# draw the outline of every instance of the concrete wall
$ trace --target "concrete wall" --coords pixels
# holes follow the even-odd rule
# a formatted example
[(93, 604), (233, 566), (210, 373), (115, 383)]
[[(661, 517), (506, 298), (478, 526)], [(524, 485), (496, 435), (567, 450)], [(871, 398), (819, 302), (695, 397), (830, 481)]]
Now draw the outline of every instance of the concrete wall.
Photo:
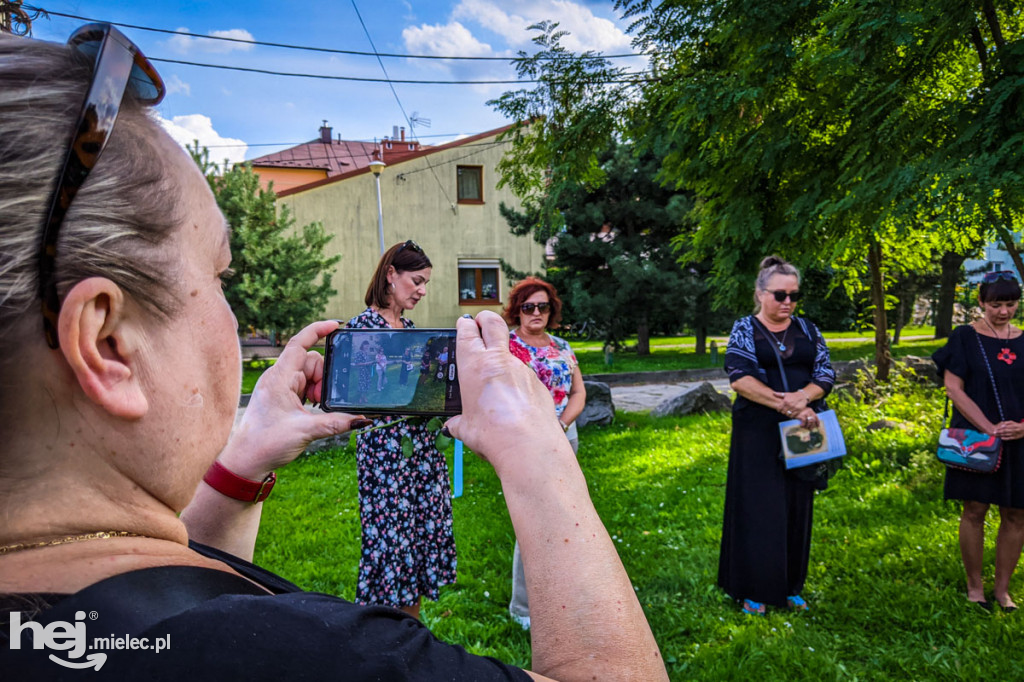
[[(500, 312), (500, 306), (460, 305), (458, 293), (458, 259), (503, 259), (519, 271), (541, 271), (544, 248), (530, 237), (515, 237), (498, 211), (501, 202), (518, 207), (520, 202), (506, 189), (497, 190), (496, 165), (508, 143), (496, 143), (494, 134), (438, 147), (428, 153), (386, 166), (380, 179), (384, 221), (385, 248), (408, 239), (416, 241), (432, 261), (433, 269), (425, 298), (407, 316), (421, 327), (451, 327), (460, 315), (489, 308)], [(285, 195), (278, 200), (289, 206), (299, 226), (319, 220), (334, 237), (327, 250), (342, 255), (332, 284), (339, 292), (327, 305), (326, 316), (346, 320), (365, 309), (363, 297), (379, 258), (377, 199), (374, 176), (365, 168)], [(483, 166), (484, 203), (480, 204), (457, 204), (456, 171), (458, 165)], [(499, 274), (500, 302), (506, 302), (509, 285), (503, 274)]]

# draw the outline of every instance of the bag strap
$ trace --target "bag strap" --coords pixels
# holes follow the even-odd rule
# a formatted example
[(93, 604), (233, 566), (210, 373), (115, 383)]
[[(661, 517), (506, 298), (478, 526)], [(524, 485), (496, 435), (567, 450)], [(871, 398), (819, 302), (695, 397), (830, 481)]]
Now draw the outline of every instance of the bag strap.
[(981, 340), (981, 336), (977, 329), (974, 329), (978, 343), (981, 356), (986, 367), (992, 386), (999, 412), (1000, 420), (1004, 421), (1006, 420), (1004, 415), (999, 394), (991, 367), (987, 357)]
[(76, 611), (96, 611), (104, 630), (135, 636), (164, 620), (171, 618), (214, 598), (229, 594), (269, 596), (269, 592), (239, 575), (219, 570), (192, 566), (163, 566), (127, 572), (105, 579), (63, 599), (34, 619), (44, 625), (58, 621), (74, 622)]
[(788, 393), (790, 392), (787, 379), (785, 367), (784, 367), (780, 353), (776, 345), (771, 343), (771, 335), (766, 328), (755, 316), (751, 315), (752, 323), (756, 324), (765, 334), (765, 338), (769, 341), (769, 345), (772, 349), (774, 353), (778, 363), (783, 384), (784, 392)]

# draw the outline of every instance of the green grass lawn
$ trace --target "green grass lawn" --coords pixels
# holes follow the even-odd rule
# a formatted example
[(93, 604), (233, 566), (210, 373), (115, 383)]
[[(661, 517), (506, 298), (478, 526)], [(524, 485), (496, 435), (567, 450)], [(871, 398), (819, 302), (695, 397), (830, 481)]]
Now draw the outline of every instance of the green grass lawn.
[[(726, 338), (719, 342), (719, 352), (717, 364), (712, 363), (711, 353), (696, 355), (692, 345), (657, 343), (652, 340), (650, 355), (641, 357), (631, 348), (615, 353), (612, 366), (605, 365), (604, 356), (599, 343), (590, 342), (570, 343), (580, 363), (583, 375), (593, 374), (722, 367)], [(833, 361), (846, 361), (862, 358), (873, 359), (875, 352), (874, 341), (852, 340), (847, 336), (827, 340)], [(891, 349), (894, 358), (908, 355), (929, 356), (945, 342), (936, 341), (930, 337), (923, 339), (905, 340)]]
[[(987, 614), (967, 608), (956, 536), (958, 508), (942, 501), (942, 469), (932, 454), (941, 411), (940, 394), (898, 383), (866, 404), (835, 400), (851, 454), (829, 488), (817, 497), (809, 579), (804, 594), (813, 608), (806, 614), (772, 609), (766, 618), (747, 617), (715, 586), (730, 423), (729, 414), (658, 419), (620, 412), (612, 426), (581, 428), (579, 458), (597, 508), (614, 539), (675, 680), (885, 680), (1020, 679), (1024, 618), (1019, 614)], [(256, 561), (307, 588), (353, 598), (360, 544), (354, 454), (339, 450), (305, 457), (280, 471), (275, 494), (266, 502)], [(464, 496), (453, 501), (460, 581), (443, 589), (439, 602), (424, 604), (424, 621), (443, 639), (522, 666), (530, 665), (530, 637), (507, 617), (513, 535), (498, 481), (489, 466), (467, 453)], [(902, 423), (903, 429), (869, 432), (865, 425), (883, 417)], [(990, 526), (986, 552), (986, 583), (991, 590), (994, 527)], [(1024, 600), (1022, 578), (1016, 577), (1010, 590)]]

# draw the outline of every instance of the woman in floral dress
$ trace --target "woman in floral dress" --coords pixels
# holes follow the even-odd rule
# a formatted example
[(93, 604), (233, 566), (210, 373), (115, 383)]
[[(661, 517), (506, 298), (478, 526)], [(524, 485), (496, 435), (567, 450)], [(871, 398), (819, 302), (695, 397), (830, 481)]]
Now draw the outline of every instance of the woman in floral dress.
[[(404, 420), (387, 427), (398, 417), (385, 416), (375, 420), (375, 428), (357, 436), (357, 457), (362, 544), (356, 602), (387, 605), (399, 608), (419, 618), (422, 597), (436, 599), (442, 585), (453, 583), (456, 578), (456, 549), (454, 544), (450, 487), (445, 457), (435, 449), (435, 434), (419, 423)], [(346, 324), (347, 328), (368, 329), (410, 328), (415, 325), (401, 314), (413, 308), (424, 295), (431, 273), (431, 263), (420, 247), (410, 240), (392, 247), (382, 256), (364, 299), (368, 308)], [(410, 457), (402, 455), (403, 438), (411, 439), (413, 451)]]
[[(510, 291), (508, 304), (503, 314), (507, 322), (517, 328), (510, 333), (510, 351), (531, 368), (552, 395), (555, 414), (574, 451), (578, 451), (578, 439), (575, 421), (585, 406), (586, 394), (582, 376), (576, 357), (566, 341), (548, 333), (548, 329), (556, 327), (561, 319), (561, 301), (554, 286), (536, 277), (527, 277)], [(530, 628), (529, 606), (522, 560), (517, 540), (513, 556), (512, 596), (509, 607), (511, 617), (525, 628)]]

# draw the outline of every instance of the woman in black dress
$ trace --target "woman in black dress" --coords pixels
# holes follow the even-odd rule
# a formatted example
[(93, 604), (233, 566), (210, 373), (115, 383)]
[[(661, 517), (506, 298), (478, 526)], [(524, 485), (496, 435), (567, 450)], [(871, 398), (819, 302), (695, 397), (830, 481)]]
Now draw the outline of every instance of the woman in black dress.
[(1021, 298), (1021, 286), (1008, 270), (986, 274), (979, 289), (979, 300), (984, 316), (971, 324), (958, 327), (951, 334), (946, 345), (932, 356), (944, 381), (947, 394), (954, 407), (951, 426), (955, 428), (972, 428), (1003, 439), (1000, 467), (993, 473), (977, 473), (947, 467), (944, 494), (945, 499), (963, 500), (963, 507), (959, 530), (959, 542), (967, 580), (967, 599), (987, 610), (993, 609), (985, 597), (982, 579), (985, 516), (991, 504), (999, 505), (1000, 524), (996, 539), (994, 599), (1003, 610), (1015, 610), (1016, 606), (1008, 591), (1010, 578), (1019, 559), (1024, 541), (1024, 451), (1020, 440), (1024, 435), (1024, 388), (1024, 343), (1021, 330), (1011, 324)]
[[(816, 409), (824, 409), (823, 400), (835, 381), (824, 339), (814, 324), (792, 314), (799, 296), (799, 273), (795, 267), (773, 255), (762, 262), (755, 293), (756, 313), (735, 322), (726, 353), (726, 370), (737, 396), (733, 406), (733, 423), (728, 470), (718, 583), (733, 599), (742, 600), (744, 613), (764, 614), (766, 605), (807, 609), (807, 603), (800, 597), (807, 572), (811, 535), (813, 498), (817, 483), (785, 469), (780, 457), (781, 441), (778, 425), (781, 421), (799, 419), (809, 428), (818, 424)], [(785, 392), (776, 351), (781, 358), (791, 392)]]

